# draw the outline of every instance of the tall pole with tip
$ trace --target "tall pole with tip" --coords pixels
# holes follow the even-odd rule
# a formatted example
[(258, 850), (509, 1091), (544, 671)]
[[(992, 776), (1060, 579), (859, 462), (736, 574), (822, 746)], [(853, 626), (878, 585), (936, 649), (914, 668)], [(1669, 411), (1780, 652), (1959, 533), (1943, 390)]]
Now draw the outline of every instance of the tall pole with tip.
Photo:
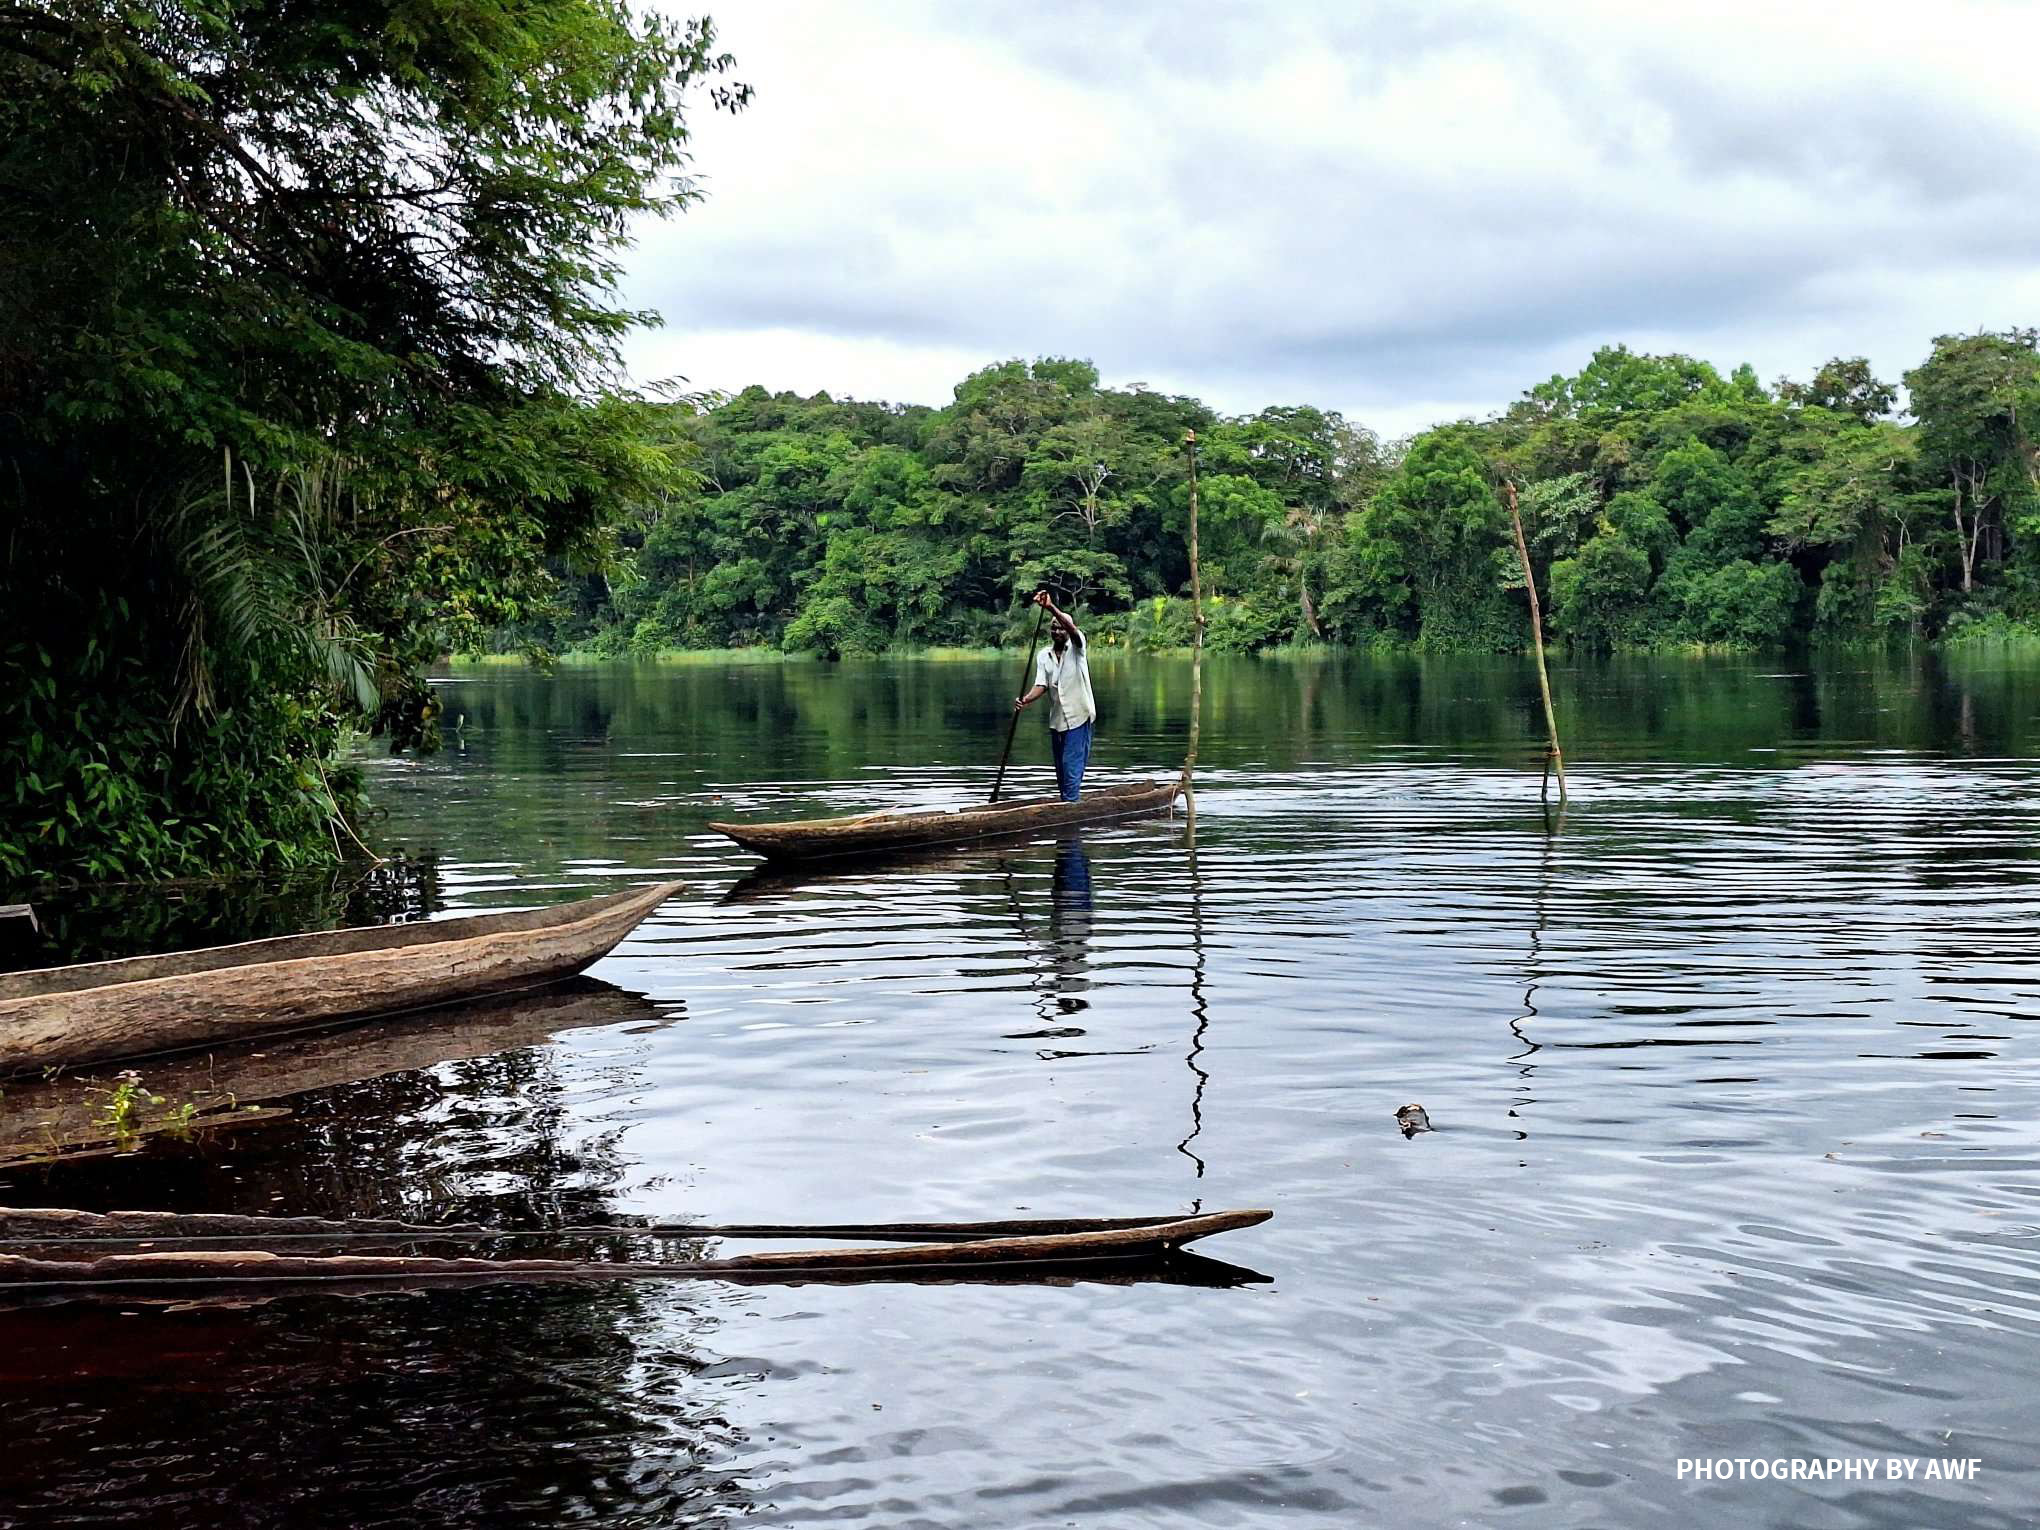
[(1517, 489), (1513, 480), (1503, 480), (1502, 491), (1508, 508), (1528, 598), (1535, 656), (1547, 731), (1547, 751), (1543, 795), (1548, 798), (1550, 774), (1556, 772), (1561, 810), (1567, 802), (1564, 763), (1549, 680), (1541, 618), (1541, 607), (1520, 513)]
[(1187, 830), (1194, 847), (1195, 819), (1194, 769), (1198, 753), (1201, 717), (1201, 658), (1205, 627), (1201, 596), (1201, 581), (1199, 561), (1199, 492), (1197, 438), (1193, 428), (1185, 433), (1189, 504), (1189, 529), (1188, 546), (1193, 605), (1193, 655), (1191, 705), (1188, 744), (1182, 775)]

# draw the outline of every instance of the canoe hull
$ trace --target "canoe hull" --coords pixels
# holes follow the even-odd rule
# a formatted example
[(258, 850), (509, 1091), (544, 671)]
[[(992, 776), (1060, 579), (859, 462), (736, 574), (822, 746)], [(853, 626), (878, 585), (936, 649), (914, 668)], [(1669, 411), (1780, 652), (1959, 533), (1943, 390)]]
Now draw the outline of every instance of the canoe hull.
[(602, 957), (679, 888), (678, 882), (518, 913), (304, 935), (157, 957), (136, 958), (0, 977), (0, 1074), (143, 1056), (530, 988), (574, 974)]
[(1107, 788), (1074, 802), (1040, 799), (944, 812), (896, 814), (883, 813), (837, 818), (754, 824), (711, 822), (707, 827), (774, 861), (805, 861), (1015, 837), (1166, 812), (1181, 792), (1180, 778)]
[(931, 1275), (991, 1268), (1019, 1270), (1082, 1267), (1165, 1258), (1201, 1238), (1265, 1222), (1273, 1213), (1259, 1209), (1211, 1213), (1171, 1219), (1148, 1219), (1076, 1233), (1016, 1234), (940, 1242), (772, 1252), (712, 1260), (632, 1262), (499, 1258), (438, 1258), (377, 1254), (292, 1254), (257, 1248), (176, 1251), (161, 1249), (84, 1259), (51, 1259), (0, 1253), (0, 1288), (113, 1284), (132, 1288), (207, 1282), (263, 1283), (329, 1279), (408, 1281), (687, 1279), (824, 1276), (872, 1271), (910, 1271)]
[[(662, 1025), (670, 1019), (642, 997), (590, 978), (566, 978), (537, 990), (435, 1008), (428, 1013), (352, 1021), (236, 1044), (221, 1044), (147, 1062), (141, 1082), (160, 1105), (141, 1098), (123, 1121), (110, 1120), (106, 1108), (119, 1062), (75, 1065), (50, 1078), (11, 1081), (0, 1104), (0, 1171), (29, 1162), (127, 1151), (156, 1134), (265, 1124), (290, 1115), (275, 1103), (318, 1090), (539, 1044), (577, 1028), (625, 1024)], [(0, 1211), (0, 1234), (7, 1230), (7, 1214)]]

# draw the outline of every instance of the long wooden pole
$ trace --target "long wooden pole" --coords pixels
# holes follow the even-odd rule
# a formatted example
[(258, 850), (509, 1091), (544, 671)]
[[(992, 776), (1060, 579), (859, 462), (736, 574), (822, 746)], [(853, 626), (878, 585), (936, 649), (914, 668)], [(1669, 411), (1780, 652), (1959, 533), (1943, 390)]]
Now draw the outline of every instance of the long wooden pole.
[(1516, 487), (1512, 480), (1505, 480), (1502, 487), (1508, 508), (1528, 596), (1535, 655), (1548, 737), (1547, 752), (1547, 775), (1544, 790), (1548, 796), (1549, 769), (1556, 769), (1560, 803), (1562, 808), (1567, 799), (1563, 757), (1548, 674), (1541, 620), (1541, 607), (1521, 518)]
[[(998, 802), (1004, 775), (1017, 732), (1020, 710), (1016, 705), (1013, 711), (1008, 734), (989, 801), (992, 805)], [(1024, 695), (1029, 687), (1028, 683), (1039, 644), (1041, 626), (1046, 614), (1045, 608), (1038, 608), (1036, 625), (1024, 661), (1020, 689), (1015, 695)]]
[(1186, 431), (1185, 442), (1188, 470), (1189, 502), (1189, 556), (1193, 601), (1193, 660), (1191, 710), (1188, 745), (1182, 775), (1186, 809), (1186, 827), (1194, 847), (1195, 801), (1193, 776), (1198, 750), (1201, 719), (1201, 656), (1205, 625), (1201, 599), (1198, 528), (1199, 518), (1199, 489), (1196, 434), (1192, 428)]

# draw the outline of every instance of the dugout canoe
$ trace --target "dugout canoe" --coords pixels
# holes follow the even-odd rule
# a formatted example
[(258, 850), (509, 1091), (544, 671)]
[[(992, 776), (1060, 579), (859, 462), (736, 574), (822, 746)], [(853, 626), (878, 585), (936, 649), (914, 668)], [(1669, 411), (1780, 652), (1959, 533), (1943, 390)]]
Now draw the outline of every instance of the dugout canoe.
[(1011, 867), (1013, 855), (1031, 847), (1082, 846), (1083, 826), (1047, 831), (986, 836), (969, 842), (808, 860), (767, 860), (754, 865), (717, 900), (722, 905), (750, 904), (804, 889), (846, 887), (902, 873), (961, 875), (997, 866)]
[(881, 854), (928, 846), (952, 845), (993, 838), (1005, 839), (1069, 827), (1118, 821), (1166, 811), (1183, 789), (1180, 777), (1115, 786), (1092, 792), (1075, 802), (1043, 798), (947, 811), (905, 813), (890, 811), (855, 816), (751, 824), (711, 822), (706, 827), (774, 861), (802, 861), (844, 856)]
[[(240, 1286), (319, 1281), (422, 1283), (522, 1280), (565, 1281), (782, 1277), (792, 1279), (910, 1270), (923, 1275), (1002, 1269), (1080, 1269), (1162, 1259), (1203, 1238), (1268, 1221), (1272, 1211), (1255, 1209), (1170, 1217), (855, 1228), (742, 1226), (536, 1230), (531, 1236), (648, 1234), (684, 1238), (913, 1235), (925, 1240), (894, 1246), (804, 1249), (714, 1259), (629, 1261), (540, 1258), (429, 1257), (371, 1253), (303, 1253), (248, 1246), (248, 1242), (332, 1238), (335, 1234), (301, 1230), (308, 1219), (275, 1219), (291, 1231), (264, 1234), (258, 1217), (191, 1218), (193, 1223), (222, 1227), (241, 1247), (166, 1249), (180, 1239), (165, 1226), (179, 1219), (123, 1212), (107, 1217), (68, 1211), (10, 1212), (11, 1230), (32, 1227), (31, 1238), (63, 1244), (147, 1241), (148, 1251), (53, 1259), (26, 1254), (0, 1254), (0, 1289), (113, 1284), (128, 1288), (224, 1283)], [(337, 1235), (389, 1241), (406, 1237), (383, 1222), (377, 1231)], [(446, 1240), (447, 1230), (413, 1228), (407, 1236), (428, 1242)]]
[(577, 973), (609, 951), (682, 885), (670, 882), (533, 910), (290, 936), (220, 947), (0, 975), (0, 1074), (138, 1057), (533, 988)]

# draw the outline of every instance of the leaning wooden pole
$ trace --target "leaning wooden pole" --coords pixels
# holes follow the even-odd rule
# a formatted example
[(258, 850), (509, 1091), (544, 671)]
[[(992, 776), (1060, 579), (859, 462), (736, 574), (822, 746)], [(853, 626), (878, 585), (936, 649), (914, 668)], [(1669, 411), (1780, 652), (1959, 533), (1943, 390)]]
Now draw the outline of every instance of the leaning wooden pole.
[[(989, 802), (997, 804), (1019, 724), (1020, 709), (1016, 700), (1009, 726), (1009, 732), (997, 771)], [(1045, 608), (1038, 608), (1037, 621), (1023, 663), (1019, 695), (1024, 695), (1028, 689), (1039, 644), (1042, 622), (1045, 617)]]
[(1502, 487), (1509, 512), (1528, 597), (1534, 648), (1548, 738), (1547, 749), (1547, 772), (1544, 790), (1548, 797), (1550, 771), (1556, 771), (1561, 807), (1567, 800), (1563, 756), (1549, 681), (1541, 619), (1541, 607), (1520, 512), (1516, 487), (1512, 480), (1504, 480)]
[(1194, 770), (1198, 751), (1201, 719), (1201, 659), (1205, 622), (1202, 606), (1198, 532), (1199, 514), (1199, 489), (1196, 434), (1193, 428), (1186, 431), (1185, 442), (1188, 471), (1189, 505), (1189, 530), (1188, 545), (1193, 604), (1193, 654), (1191, 707), (1188, 744), (1182, 775), (1187, 830), (1194, 846), (1195, 821)]

